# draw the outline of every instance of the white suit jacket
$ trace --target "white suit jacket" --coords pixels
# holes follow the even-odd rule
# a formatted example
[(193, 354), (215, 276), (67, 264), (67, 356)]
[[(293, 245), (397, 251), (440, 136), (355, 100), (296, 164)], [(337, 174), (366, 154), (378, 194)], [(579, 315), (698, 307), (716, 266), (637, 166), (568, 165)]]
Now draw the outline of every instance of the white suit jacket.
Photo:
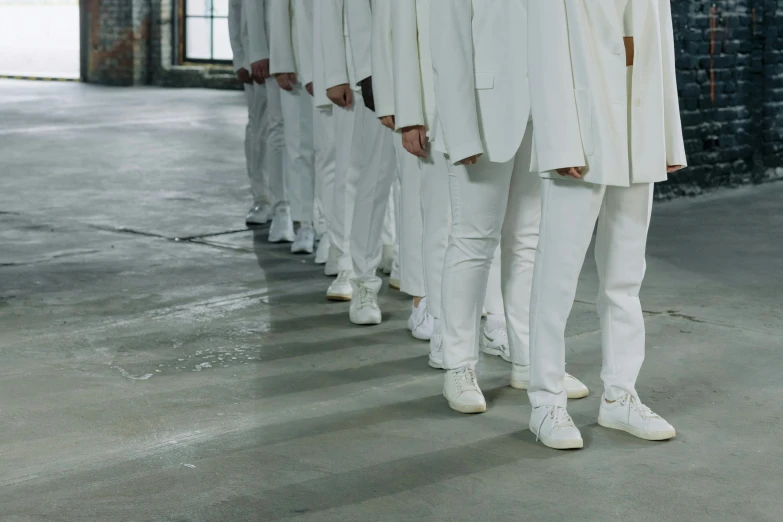
[(348, 83), (354, 90), (358, 90), (358, 82), (372, 75), (371, 61), (372, 47), (371, 35), (373, 22), (372, 18), (370, 0), (316, 0), (321, 2), (321, 42), (323, 50), (326, 89)]
[(396, 125), (398, 129), (414, 126), (425, 126), (432, 141), (436, 125), (435, 81), (432, 66), (432, 55), (430, 47), (430, 0), (394, 0), (393, 19), (394, 64)]
[(298, 74), (303, 85), (311, 82), (313, 77), (313, 0), (268, 0), (270, 63), (270, 74), (291, 73)]
[(508, 161), (515, 155), (523, 139), (530, 113), (530, 101), (527, 74), (527, 0), (431, 0), (431, 45), (438, 119), (442, 132), (443, 143), (451, 162), (455, 163), (473, 155), (485, 153), (490, 161), (501, 163)]
[(326, 83), (324, 63), (324, 56), (322, 32), (322, 14), (323, 0), (311, 0), (313, 3), (313, 61), (312, 65), (313, 77), (313, 100), (315, 108), (331, 108), (333, 104), (326, 95)]
[(232, 49), (234, 70), (238, 71), (243, 68), (250, 70), (250, 64), (247, 58), (246, 50), (249, 49), (247, 21), (243, 0), (230, 0), (228, 8), (228, 24), (230, 44)]
[(269, 0), (243, 0), (244, 12), (246, 16), (248, 39), (248, 47), (245, 51), (246, 57), (246, 61), (251, 64), (264, 59), (269, 59), (268, 28), (267, 9)]
[(392, 6), (397, 4), (397, 0), (372, 0), (372, 17), (373, 21), (372, 34), (372, 43), (371, 66), (373, 82), (373, 90), (377, 117), (391, 116), (395, 115), (395, 96), (393, 80), (393, 62), (392, 49), (393, 41)]
[(536, 156), (533, 167), (545, 177), (556, 177), (555, 169), (575, 166), (586, 167), (582, 179), (586, 182), (605, 185), (626, 186), (630, 184), (665, 181), (667, 165), (686, 165), (680, 118), (675, 72), (673, 35), (670, 0), (633, 0), (633, 28), (635, 47), (631, 102), (632, 142), (631, 146), (633, 167), (629, 169), (628, 116), (629, 108), (623, 30), (613, 12), (613, 3), (593, 0), (530, 0), (529, 27), (531, 92), (533, 103), (534, 131)]

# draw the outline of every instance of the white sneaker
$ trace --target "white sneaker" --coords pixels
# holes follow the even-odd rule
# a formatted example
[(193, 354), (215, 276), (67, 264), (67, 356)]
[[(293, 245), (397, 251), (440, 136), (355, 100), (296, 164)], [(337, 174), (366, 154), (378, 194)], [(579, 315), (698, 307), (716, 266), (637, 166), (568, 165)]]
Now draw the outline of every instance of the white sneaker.
[[(565, 373), (564, 387), (567, 393), (567, 399), (580, 399), (588, 396), (590, 390), (581, 381), (570, 374)], [(530, 386), (530, 365), (524, 365), (512, 364), (511, 387), (520, 390), (527, 390)]]
[(429, 313), (427, 306), (427, 301), (424, 297), (420, 302), (418, 307), (412, 306), (412, 310), (408, 322), (408, 328), (411, 332), (413, 337), (419, 340), (425, 341), (429, 341), (432, 337), (434, 326), (434, 319)]
[(290, 251), (295, 254), (311, 254), (314, 252), (315, 232), (312, 226), (313, 225), (305, 224), (300, 226)]
[(443, 354), (443, 338), (439, 319), (434, 319), (433, 333), (430, 341), (429, 366), (436, 369), (444, 369)]
[(598, 423), (603, 427), (624, 431), (644, 440), (656, 441), (667, 440), (676, 437), (676, 431), (669, 423), (631, 395), (626, 395), (619, 400), (609, 403), (602, 397), (601, 405), (599, 410)]
[(578, 449), (583, 448), (583, 440), (579, 431), (565, 408), (557, 406), (540, 406), (532, 409), (530, 421), (530, 429), (543, 444), (554, 449)]
[(380, 266), (380, 268), (384, 274), (388, 275), (392, 273), (395, 258), (394, 247), (393, 245), (383, 245), (382, 253), (382, 260)]
[(392, 268), (390, 274), (390, 281), (389, 285), (391, 289), (400, 290), (401, 286), (400, 276), (399, 271), (399, 267), (396, 257), (393, 260)]
[(475, 370), (469, 367), (464, 367), (454, 370), (448, 370), (445, 375), (444, 388), (443, 394), (452, 409), (462, 413), (482, 413), (486, 411), (486, 401), (478, 385)]
[(353, 293), (353, 288), (351, 281), (354, 276), (353, 270), (343, 270), (338, 273), (337, 277), (328, 288), (327, 293), (327, 299), (331, 301), (351, 301)]
[(483, 329), (480, 344), (480, 350), (489, 355), (498, 356), (508, 362), (512, 361), (511, 357), (505, 317), (498, 315), (488, 315)]
[(382, 315), (377, 300), (378, 293), (380, 290), (381, 284), (380, 280), (373, 280), (369, 281), (359, 280), (354, 280), (354, 297), (351, 302), (349, 313), (350, 321), (356, 325), (377, 325), (382, 323)]
[(293, 242), (295, 238), (293, 223), (291, 217), (290, 206), (286, 203), (281, 203), (276, 206), (269, 233), (269, 243)]
[(327, 260), (325, 265), (324, 272), (326, 276), (333, 277), (339, 275), (339, 262), (340, 254), (337, 248), (330, 243)]
[(272, 210), (269, 204), (265, 202), (257, 202), (251, 208), (246, 216), (246, 225), (265, 225), (269, 220)]
[(400, 290), (401, 286), (401, 281), (397, 278), (391, 277), (389, 281), (389, 288), (395, 290)]
[(330, 248), (330, 242), (328, 234), (323, 234), (319, 242), (315, 252), (315, 264), (322, 265), (326, 264), (329, 258)]

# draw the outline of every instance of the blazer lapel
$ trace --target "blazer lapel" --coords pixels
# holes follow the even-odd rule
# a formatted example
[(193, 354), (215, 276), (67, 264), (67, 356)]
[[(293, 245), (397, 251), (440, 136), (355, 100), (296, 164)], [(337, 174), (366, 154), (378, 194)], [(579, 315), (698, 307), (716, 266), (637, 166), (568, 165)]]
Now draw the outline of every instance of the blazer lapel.
[(623, 29), (620, 25), (619, 27), (616, 13), (614, 12), (615, 8), (614, 4), (615, 0), (590, 0), (598, 3), (603, 12), (604, 17), (608, 20), (611, 25), (621, 37), (623, 33)]

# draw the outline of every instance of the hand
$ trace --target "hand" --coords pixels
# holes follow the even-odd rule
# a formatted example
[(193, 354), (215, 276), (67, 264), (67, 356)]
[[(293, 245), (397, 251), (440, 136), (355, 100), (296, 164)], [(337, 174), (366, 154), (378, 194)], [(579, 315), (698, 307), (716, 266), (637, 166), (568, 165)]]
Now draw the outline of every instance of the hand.
[[(415, 156), (422, 158), (428, 158), (428, 139), (426, 134), (426, 130), (424, 126), (413, 126), (402, 129), (402, 143), (405, 150)], [(479, 157), (475, 157), (477, 161)]]
[(314, 96), (313, 86), (313, 82), (311, 82), (306, 85), (306, 89), (308, 93), (312, 96)]
[(281, 73), (275, 75), (277, 82), (281, 89), (288, 91), (292, 91), (297, 82), (297, 78), (295, 73)]
[(478, 155), (471, 156), (462, 160), (462, 161), (458, 162), (463, 165), (473, 165), (477, 163), (479, 158), (480, 158), (481, 154), (476, 154)]
[(353, 103), (353, 92), (348, 84), (343, 84), (327, 89), (327, 97), (334, 103), (339, 106), (347, 109), (352, 107)]
[(265, 59), (254, 62), (251, 66), (251, 70), (253, 78), (257, 83), (264, 83), (266, 79), (270, 78), (269, 69), (269, 59)]
[(667, 166), (667, 173), (672, 173), (680, 170), (684, 168), (682, 165), (669, 165), (671, 166)]
[(396, 130), (395, 117), (393, 116), (385, 116), (380, 118), (380, 120), (383, 126), (392, 130)]
[(246, 84), (251, 84), (253, 81), (252, 77), (249, 71), (245, 68), (240, 68), (236, 73), (238, 79), (241, 83)]
[(567, 176), (572, 177), (578, 179), (582, 179), (582, 167), (571, 167), (567, 168), (557, 169), (558, 174), (562, 176)]

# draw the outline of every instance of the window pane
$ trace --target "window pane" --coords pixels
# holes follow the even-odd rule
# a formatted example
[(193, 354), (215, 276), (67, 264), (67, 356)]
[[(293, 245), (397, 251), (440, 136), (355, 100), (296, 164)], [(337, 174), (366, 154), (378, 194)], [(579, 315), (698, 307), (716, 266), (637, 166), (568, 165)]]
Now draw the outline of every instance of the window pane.
[(186, 0), (186, 14), (191, 16), (196, 15), (202, 16), (210, 14), (211, 8), (212, 0)]
[(213, 32), (213, 58), (216, 60), (232, 60), (232, 50), (230, 44), (227, 19), (223, 18), (216, 18), (213, 21), (214, 34)]
[(186, 21), (186, 43), (185, 52), (186, 58), (193, 59), (211, 59), (211, 50), (210, 19), (206, 18), (188, 18)]
[(229, 0), (212, 0), (213, 14), (216, 16), (228, 16), (228, 6)]

